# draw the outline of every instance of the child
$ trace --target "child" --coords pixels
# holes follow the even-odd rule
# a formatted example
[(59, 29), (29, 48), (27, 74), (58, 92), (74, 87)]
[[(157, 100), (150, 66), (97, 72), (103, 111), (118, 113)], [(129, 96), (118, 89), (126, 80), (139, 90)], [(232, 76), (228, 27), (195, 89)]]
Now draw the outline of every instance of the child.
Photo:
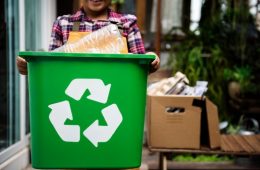
[[(116, 24), (119, 28), (124, 36), (126, 37), (128, 46), (129, 53), (144, 54), (145, 50), (144, 46), (139, 29), (138, 29), (135, 16), (131, 15), (120, 14), (112, 11), (109, 7), (111, 0), (82, 0), (82, 8), (73, 15), (67, 15), (56, 18), (58, 19), (54, 23), (52, 30), (51, 38), (51, 42), (49, 48), (50, 51), (55, 49), (65, 44), (68, 40), (69, 34), (75, 27), (75, 22), (79, 24), (76, 31), (85, 32), (91, 32), (99, 29), (109, 24)], [(27, 63), (22, 57), (17, 57), (17, 66), (20, 73), (27, 76)], [(158, 69), (160, 64), (160, 59), (156, 54), (156, 59), (151, 63), (151, 67), (150, 72), (154, 72)], [(154, 54), (156, 53), (149, 52), (149, 54)]]

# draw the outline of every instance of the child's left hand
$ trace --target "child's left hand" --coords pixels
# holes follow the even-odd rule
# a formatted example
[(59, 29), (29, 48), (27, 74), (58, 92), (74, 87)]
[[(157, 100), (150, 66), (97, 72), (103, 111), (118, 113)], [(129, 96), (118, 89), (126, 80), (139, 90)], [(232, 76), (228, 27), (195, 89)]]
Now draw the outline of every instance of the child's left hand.
[(152, 61), (151, 66), (149, 72), (152, 73), (158, 70), (160, 66), (160, 58), (155, 54), (157, 53), (151, 52), (147, 52), (146, 54), (154, 55), (157, 57)]

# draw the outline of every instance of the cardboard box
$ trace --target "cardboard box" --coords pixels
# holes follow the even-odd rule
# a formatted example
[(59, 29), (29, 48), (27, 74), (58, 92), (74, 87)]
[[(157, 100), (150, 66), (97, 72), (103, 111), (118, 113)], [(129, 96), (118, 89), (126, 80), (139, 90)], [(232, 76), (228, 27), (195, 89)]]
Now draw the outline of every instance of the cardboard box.
[(147, 113), (148, 111), (147, 120), (148, 136), (147, 136), (149, 148), (167, 148), (172, 149), (176, 148), (187, 149), (199, 149), (201, 145), (207, 145), (211, 148), (216, 148), (220, 147), (220, 135), (218, 125), (218, 119), (217, 108), (210, 100), (206, 99), (202, 99), (198, 97), (170, 95), (163, 96), (148, 96), (147, 105)]

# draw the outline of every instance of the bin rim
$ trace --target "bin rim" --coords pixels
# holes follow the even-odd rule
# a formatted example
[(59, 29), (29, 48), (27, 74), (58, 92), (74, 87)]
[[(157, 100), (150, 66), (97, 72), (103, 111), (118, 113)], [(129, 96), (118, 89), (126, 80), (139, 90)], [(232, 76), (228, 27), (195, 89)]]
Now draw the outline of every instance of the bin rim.
[(149, 60), (153, 60), (155, 59), (155, 55), (151, 54), (130, 54), (132, 53), (124, 54), (117, 54), (105, 53), (107, 54), (101, 53), (74, 53), (56, 52), (51, 52), (33, 51), (21, 51), (20, 53), (19, 51), (19, 56), (26, 59), (34, 57), (60, 57), (71, 58), (69, 57), (76, 58), (74, 57), (83, 58), (102, 58), (119, 59), (117, 58), (124, 59), (134, 59)]

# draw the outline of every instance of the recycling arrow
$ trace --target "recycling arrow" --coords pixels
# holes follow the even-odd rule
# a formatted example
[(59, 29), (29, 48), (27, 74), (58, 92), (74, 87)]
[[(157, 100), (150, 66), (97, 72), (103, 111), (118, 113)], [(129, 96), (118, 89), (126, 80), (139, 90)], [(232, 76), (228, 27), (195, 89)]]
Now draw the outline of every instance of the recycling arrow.
[(121, 113), (118, 108), (116, 104), (113, 104), (107, 107), (102, 110), (102, 113), (106, 122), (107, 122), (107, 126), (99, 126), (99, 121), (97, 120), (88, 127), (83, 133), (86, 138), (89, 139), (92, 144), (96, 147), (98, 147), (98, 143), (101, 142), (107, 142), (113, 135), (121, 123), (123, 119)]
[(64, 102), (60, 102), (49, 105), (49, 109), (50, 107), (52, 110), (49, 116), (49, 120), (50, 120), (53, 126), (63, 141), (68, 142), (79, 142), (80, 140), (80, 127), (77, 125), (66, 125), (64, 124), (67, 119), (71, 120), (73, 119), (71, 111), (69, 102), (67, 101), (62, 101)]
[(94, 101), (102, 103), (106, 103), (107, 101), (111, 85), (112, 84), (105, 85), (102, 80), (98, 79), (74, 79), (69, 85), (65, 91), (65, 95), (66, 94), (76, 100), (79, 101), (87, 89), (89, 90), (90, 94), (87, 98)]
[[(116, 104), (112, 104), (108, 106), (101, 111), (107, 124), (106, 126), (100, 126), (98, 120), (94, 121), (89, 127), (84, 130), (83, 134), (96, 148), (100, 142), (105, 142), (109, 141), (116, 131), (122, 122), (123, 118), (121, 113), (119, 109)], [(72, 120), (73, 119), (69, 102), (67, 101), (63, 101), (61, 102), (55, 103), (48, 106), (52, 109), (49, 118), (49, 119), (54, 128), (62, 140), (66, 142), (80, 142), (80, 125), (65, 125), (65, 121), (68, 119)], [(71, 81), (71, 82), (65, 90), (65, 94), (78, 101), (81, 99), (86, 90), (89, 90), (90, 94), (87, 98), (94, 101), (105, 104), (107, 102), (111, 85), (112, 84), (105, 85), (102, 80), (98, 79), (82, 79), (78, 78)]]

